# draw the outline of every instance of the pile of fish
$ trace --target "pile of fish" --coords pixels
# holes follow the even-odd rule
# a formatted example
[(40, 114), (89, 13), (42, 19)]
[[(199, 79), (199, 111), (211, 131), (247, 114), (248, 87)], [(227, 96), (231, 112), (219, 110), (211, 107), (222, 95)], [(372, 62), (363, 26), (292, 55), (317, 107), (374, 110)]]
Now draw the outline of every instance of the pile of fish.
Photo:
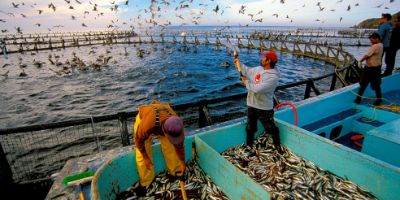
[(274, 148), (270, 135), (263, 134), (255, 141), (252, 147), (241, 145), (226, 150), (222, 155), (241, 170), (263, 186), (263, 188), (271, 194), (272, 199), (377, 199), (373, 195), (351, 182), (343, 179), (329, 172), (316, 167), (314, 164), (299, 157), (285, 148), (283, 148), (284, 154), (279, 154)]
[[(187, 163), (185, 179), (185, 189), (188, 199), (198, 199), (225, 200), (229, 199), (212, 181), (210, 177), (205, 174), (198, 165), (193, 160)], [(125, 191), (117, 195), (117, 200), (146, 199), (182, 199), (182, 194), (180, 189), (179, 180), (175, 177), (168, 175), (168, 172), (164, 171), (158, 175), (150, 186), (146, 187), (147, 193), (144, 197), (139, 197), (135, 192), (135, 188), (139, 187), (139, 183), (137, 183), (133, 186), (129, 188)]]

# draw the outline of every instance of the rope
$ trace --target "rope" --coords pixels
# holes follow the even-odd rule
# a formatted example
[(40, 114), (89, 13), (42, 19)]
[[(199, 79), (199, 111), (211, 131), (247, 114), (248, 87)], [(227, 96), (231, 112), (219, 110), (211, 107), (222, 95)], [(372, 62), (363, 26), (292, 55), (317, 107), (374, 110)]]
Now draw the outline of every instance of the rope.
[[(389, 101), (388, 99), (384, 98), (380, 98), (383, 102), (384, 101), (388, 103), (388, 105), (380, 105), (376, 106), (369, 104), (370, 105), (374, 107), (374, 111), (375, 113), (376, 109), (381, 109), (388, 110), (393, 112), (400, 113), (400, 105), (395, 102)], [(349, 91), (355, 95), (355, 96), (360, 97), (364, 99), (374, 100), (378, 100), (379, 98), (373, 97), (369, 97), (360, 95), (357, 93), (353, 91)]]

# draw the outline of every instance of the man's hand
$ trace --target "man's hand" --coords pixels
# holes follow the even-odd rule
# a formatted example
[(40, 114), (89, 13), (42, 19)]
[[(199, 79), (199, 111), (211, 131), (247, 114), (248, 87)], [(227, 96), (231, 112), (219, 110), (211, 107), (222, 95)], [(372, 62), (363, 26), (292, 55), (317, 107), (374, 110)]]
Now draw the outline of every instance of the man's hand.
[(241, 77), (240, 76), (242, 83), (246, 85), (248, 81), (246, 78), (247, 77), (242, 76)]
[(153, 165), (152, 161), (148, 158), (144, 158), (144, 162), (147, 169), (150, 170)]
[(185, 173), (186, 167), (185, 163), (181, 161), (180, 164), (180, 170), (182, 173), (183, 175)]
[(237, 58), (234, 58), (234, 63), (236, 67), (239, 63), (239, 58), (235, 57)]
[(235, 57), (237, 58), (234, 58), (234, 64), (238, 71), (241, 72), (240, 63), (240, 62), (239, 58)]

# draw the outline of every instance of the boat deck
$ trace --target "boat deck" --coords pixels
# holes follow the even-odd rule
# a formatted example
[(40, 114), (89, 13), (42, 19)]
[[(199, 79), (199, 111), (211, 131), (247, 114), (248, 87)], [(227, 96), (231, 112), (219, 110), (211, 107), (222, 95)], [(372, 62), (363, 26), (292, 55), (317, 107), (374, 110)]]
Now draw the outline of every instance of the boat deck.
[[(400, 74), (389, 78), (382, 88), (387, 91), (382, 94), (385, 99), (384, 104), (393, 107), (372, 107), (373, 100), (364, 99), (361, 104), (352, 103), (355, 97), (354, 92), (358, 89), (356, 85), (313, 98), (296, 104), (299, 115), (299, 127), (293, 125), (293, 112), (290, 108), (276, 112), (275, 119), (280, 130), (281, 143), (299, 156), (336, 175), (349, 180), (364, 188), (380, 199), (398, 199), (398, 192), (400, 188), (400, 158), (398, 154), (400, 150), (400, 114), (393, 109), (400, 103), (400, 90), (396, 88), (396, 84), (400, 78)], [(251, 195), (259, 197), (254, 199), (269, 199), (267, 192), (218, 154), (230, 147), (241, 144), (245, 141), (245, 117), (228, 123), (196, 130), (196, 136), (188, 136), (185, 141), (185, 151), (191, 160), (191, 147), (195, 142), (198, 162), (202, 164), (202, 168), (229, 197), (238, 197), (238, 195)], [(87, 185), (83, 188), (87, 196), (89, 192), (93, 195), (86, 198), (103, 199), (112, 196), (136, 182), (139, 177), (131, 171), (137, 168), (134, 162), (134, 152), (126, 147), (83, 158), (76, 159), (68, 162), (61, 172), (46, 199), (78, 199), (77, 187), (63, 187), (62, 178), (68, 175), (90, 169), (97, 172), (91, 186)], [(153, 146), (153, 158), (155, 155), (155, 162), (159, 161), (157, 171), (163, 170), (161, 150), (159, 146)], [(363, 134), (365, 138), (357, 140), (361, 146), (348, 139), (357, 134)], [(374, 97), (374, 92), (368, 89), (365, 96)]]

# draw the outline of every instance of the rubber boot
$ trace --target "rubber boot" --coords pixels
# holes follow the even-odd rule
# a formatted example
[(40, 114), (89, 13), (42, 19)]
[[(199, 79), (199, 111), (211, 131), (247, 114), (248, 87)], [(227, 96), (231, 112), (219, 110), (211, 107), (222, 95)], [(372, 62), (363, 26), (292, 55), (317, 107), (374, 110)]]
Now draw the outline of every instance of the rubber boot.
[(254, 138), (255, 132), (251, 132), (247, 131), (246, 138), (246, 145), (250, 146), (250, 147), (252, 146), (254, 142)]
[(361, 103), (362, 98), (361, 97), (363, 94), (366, 88), (367, 87), (364, 87), (360, 86), (358, 93), (358, 95), (354, 101), (354, 103), (359, 104)]
[(377, 106), (381, 104), (382, 103), (382, 99), (381, 88), (379, 87), (375, 89), (377, 100), (372, 104), (376, 106)]

